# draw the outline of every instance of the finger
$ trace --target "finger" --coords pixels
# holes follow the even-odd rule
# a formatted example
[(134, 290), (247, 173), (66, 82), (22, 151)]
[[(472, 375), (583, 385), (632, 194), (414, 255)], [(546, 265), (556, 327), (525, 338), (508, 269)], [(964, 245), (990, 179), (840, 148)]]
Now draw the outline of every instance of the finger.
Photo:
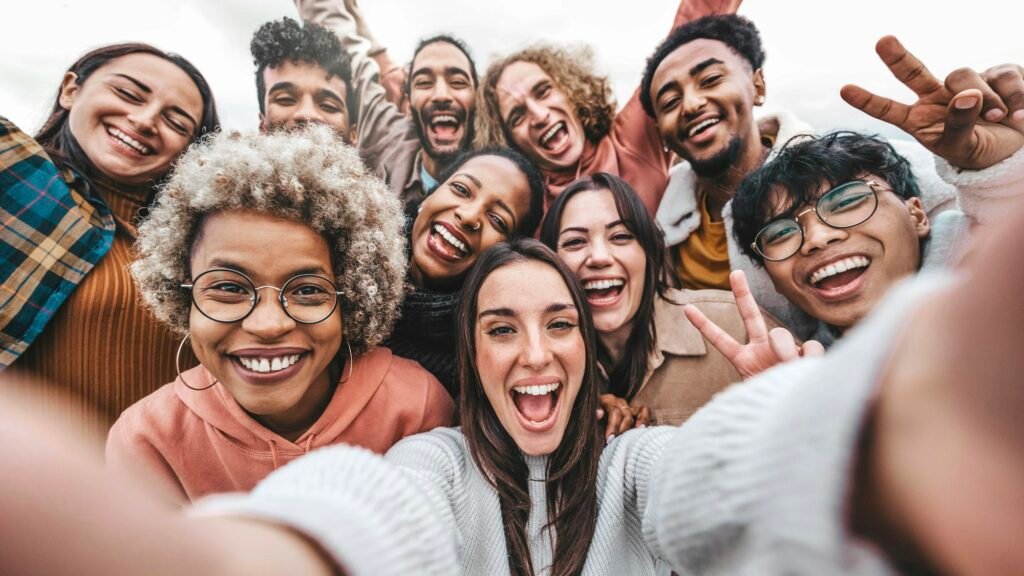
[(943, 85), (927, 68), (921, 61), (902, 45), (900, 41), (894, 36), (889, 35), (882, 38), (876, 43), (876, 52), (895, 77), (919, 96), (923, 96), (942, 89)]
[(981, 95), (983, 102), (981, 108), (984, 112), (985, 119), (992, 122), (997, 122), (1005, 116), (1007, 110), (1003, 100), (982, 76), (972, 69), (968, 68), (959, 68), (947, 76), (945, 86), (952, 94), (959, 94), (969, 90), (977, 90)]
[(687, 318), (702, 335), (731, 362), (739, 353), (741, 345), (727, 333), (711, 321), (695, 306), (688, 304), (684, 306), (684, 313)]
[(776, 327), (770, 331), (768, 336), (771, 348), (781, 362), (785, 362), (796, 359), (799, 355), (799, 351), (793, 336), (787, 329), (780, 327)]
[(608, 413), (608, 421), (606, 426), (605, 437), (609, 440), (618, 432), (623, 414), (618, 410), (613, 410)]
[(883, 96), (876, 95), (865, 89), (855, 85), (846, 85), (841, 88), (840, 93), (842, 99), (852, 106), (873, 117), (905, 130), (905, 126), (909, 115), (910, 107)]
[(749, 288), (744, 272), (740, 270), (735, 270), (730, 273), (729, 278), (733, 293), (736, 300), (737, 307), (743, 321), (748, 337), (748, 341), (763, 341), (767, 335), (767, 328), (762, 314)]
[(634, 416), (635, 426), (638, 428), (647, 427), (650, 423), (650, 409), (646, 406), (634, 407)]
[[(965, 157), (971, 154), (974, 129), (982, 110), (983, 102), (982, 92), (972, 88), (955, 95), (948, 105), (942, 138), (943, 148), (961, 154)], [(946, 158), (957, 165), (954, 158)]]
[(623, 407), (619, 411), (621, 417), (618, 429), (615, 433), (617, 435), (621, 434), (633, 428), (634, 424), (634, 420), (632, 412), (628, 405)]
[(1015, 64), (1004, 64), (985, 71), (981, 75), (987, 85), (991, 87), (1005, 106), (1011, 118), (1016, 121), (1024, 120), (1024, 68)]
[(808, 340), (801, 345), (800, 352), (800, 356), (804, 358), (824, 356), (825, 352), (824, 346), (819, 342), (815, 340)]
[(599, 420), (603, 419), (605, 415), (605, 411), (603, 409), (599, 408), (596, 411), (596, 416), (597, 420)]

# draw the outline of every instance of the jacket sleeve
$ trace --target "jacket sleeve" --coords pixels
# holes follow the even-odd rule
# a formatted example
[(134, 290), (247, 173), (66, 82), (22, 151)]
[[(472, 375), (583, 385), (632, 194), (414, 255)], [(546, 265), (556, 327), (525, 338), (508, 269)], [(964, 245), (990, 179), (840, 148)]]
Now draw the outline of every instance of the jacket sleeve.
[(1024, 194), (1024, 148), (1021, 148), (1010, 157), (988, 168), (978, 171), (965, 170), (960, 171), (941, 158), (935, 156), (935, 163), (938, 175), (943, 181), (957, 188), (960, 208), (972, 222), (984, 225), (996, 218)]

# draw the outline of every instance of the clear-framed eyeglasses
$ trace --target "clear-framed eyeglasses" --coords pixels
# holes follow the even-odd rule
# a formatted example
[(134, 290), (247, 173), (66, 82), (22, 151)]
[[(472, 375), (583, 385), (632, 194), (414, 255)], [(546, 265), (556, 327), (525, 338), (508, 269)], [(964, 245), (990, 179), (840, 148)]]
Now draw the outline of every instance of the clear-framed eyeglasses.
[(260, 301), (260, 291), (269, 288), (278, 292), (278, 300), (289, 317), (301, 324), (314, 324), (324, 321), (332, 315), (338, 304), (338, 297), (342, 294), (330, 279), (314, 274), (300, 274), (289, 279), (280, 287), (270, 285), (258, 286), (246, 275), (236, 270), (216, 268), (201, 273), (190, 283), (181, 284), (181, 288), (190, 290), (192, 302), (203, 315), (216, 322), (229, 323), (241, 321), (250, 315)]
[(892, 190), (883, 184), (873, 180), (867, 181), (856, 180), (836, 186), (820, 197), (813, 208), (808, 208), (789, 218), (781, 218), (771, 221), (758, 232), (751, 246), (754, 251), (767, 261), (781, 261), (789, 258), (801, 250), (804, 240), (804, 228), (800, 222), (802, 216), (813, 211), (821, 222), (833, 228), (841, 229), (854, 227), (870, 219), (878, 208), (878, 191)]

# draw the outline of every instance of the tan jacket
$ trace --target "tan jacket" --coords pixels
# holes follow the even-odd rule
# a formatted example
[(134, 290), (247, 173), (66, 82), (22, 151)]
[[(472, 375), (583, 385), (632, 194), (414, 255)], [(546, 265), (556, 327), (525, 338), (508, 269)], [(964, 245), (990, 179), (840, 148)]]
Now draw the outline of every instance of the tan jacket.
[[(732, 292), (717, 290), (682, 290), (670, 289), (666, 294), (675, 304), (659, 298), (655, 303), (656, 347), (649, 359), (647, 374), (641, 387), (631, 403), (635, 405), (646, 405), (651, 411), (653, 425), (679, 425), (710, 400), (715, 394), (741, 379), (740, 374), (724, 356), (702, 336), (683, 313), (683, 304), (693, 304), (711, 320), (738, 341), (746, 343), (747, 335)], [(765, 312), (765, 320), (769, 329), (779, 326), (777, 321)]]

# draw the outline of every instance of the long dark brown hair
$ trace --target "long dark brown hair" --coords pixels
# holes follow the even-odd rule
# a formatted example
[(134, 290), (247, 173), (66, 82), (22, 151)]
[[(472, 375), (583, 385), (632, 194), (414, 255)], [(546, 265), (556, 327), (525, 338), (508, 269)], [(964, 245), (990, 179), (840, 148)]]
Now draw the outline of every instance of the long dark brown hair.
[(541, 228), (541, 241), (553, 250), (557, 250), (562, 217), (566, 205), (573, 196), (584, 191), (608, 191), (612, 194), (619, 218), (630, 232), (635, 236), (646, 256), (643, 291), (638, 309), (632, 320), (632, 328), (626, 344), (624, 357), (607, 371), (609, 375), (609, 391), (617, 396), (631, 400), (638, 390), (647, 372), (648, 360), (658, 341), (654, 321), (654, 308), (656, 297), (667, 298), (668, 281), (664, 233), (648, 211), (632, 187), (619, 177), (605, 172), (598, 172), (577, 180), (564, 189), (550, 206)]
[[(67, 71), (76, 74), (75, 84), (82, 86), (95, 71), (111, 61), (130, 54), (141, 53), (154, 55), (176, 65), (190, 77), (199, 90), (203, 103), (202, 117), (194, 139), (219, 130), (219, 119), (212, 91), (202, 74), (186, 59), (176, 54), (168, 53), (149, 45), (140, 43), (124, 43), (101, 47), (87, 53), (78, 59)], [(60, 86), (49, 116), (35, 137), (56, 165), (61, 169), (70, 168), (89, 182), (94, 175), (91, 164), (71, 132), (68, 121), (69, 111), (60, 104), (61, 88)]]
[(550, 249), (533, 239), (525, 238), (493, 246), (483, 254), (468, 275), (458, 313), (457, 369), (462, 388), (461, 410), (462, 430), (475, 463), (498, 492), (511, 573), (516, 576), (532, 576), (539, 567), (532, 567), (526, 526), (531, 512), (529, 492), (529, 471), (520, 450), (500, 422), (484, 392), (476, 365), (475, 333), (479, 291), (490, 274), (499, 268), (519, 262), (538, 261), (552, 267), (563, 279), (579, 312), (579, 327), (586, 353), (586, 366), (580, 390), (574, 403), (562, 441), (548, 460), (546, 484), (548, 527), (555, 534), (554, 557), (551, 576), (567, 576), (580, 574), (586, 560), (597, 521), (596, 477), (602, 448), (601, 431), (596, 421), (597, 397), (595, 374), (595, 339), (586, 298), (577, 279)]

